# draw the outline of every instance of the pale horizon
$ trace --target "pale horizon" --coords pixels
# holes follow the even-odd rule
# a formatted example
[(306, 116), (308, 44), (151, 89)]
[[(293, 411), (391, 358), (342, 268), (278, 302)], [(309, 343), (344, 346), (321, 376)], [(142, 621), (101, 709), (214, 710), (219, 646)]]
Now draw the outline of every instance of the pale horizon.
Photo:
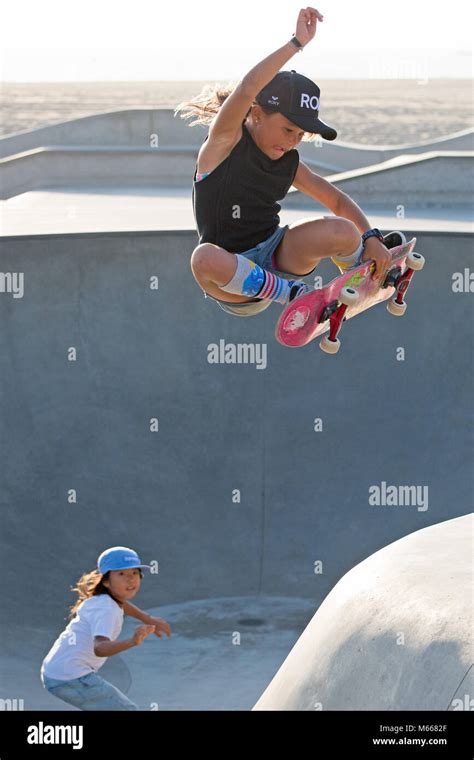
[[(28, 0), (19, 7), (10, 2), (2, 11), (0, 78), (3, 82), (73, 82), (238, 80), (262, 59), (287, 42), (294, 31), (298, 11), (305, 4), (277, 2), (270, 6), (242, 0), (235, 9), (230, 2), (221, 4), (217, 12), (214, 2), (204, 0), (198, 6), (190, 0), (182, 0), (178, 16), (174, 7), (151, 7), (143, 0), (136, 0), (132, 9), (104, 0), (100, 4), (85, 0), (72, 17), (65, 14), (63, 3), (58, 0), (46, 0), (40, 6)], [(293, 68), (314, 78), (327, 79), (468, 79), (472, 77), (472, 45), (469, 31), (474, 25), (474, 11), (461, 0), (452, 0), (448, 8), (439, 0), (398, 0), (389, 17), (388, 7), (375, 5), (372, 0), (360, 0), (356, 7), (350, 0), (326, 0), (315, 5), (326, 17), (318, 26), (315, 38), (304, 51), (293, 56), (283, 68)]]

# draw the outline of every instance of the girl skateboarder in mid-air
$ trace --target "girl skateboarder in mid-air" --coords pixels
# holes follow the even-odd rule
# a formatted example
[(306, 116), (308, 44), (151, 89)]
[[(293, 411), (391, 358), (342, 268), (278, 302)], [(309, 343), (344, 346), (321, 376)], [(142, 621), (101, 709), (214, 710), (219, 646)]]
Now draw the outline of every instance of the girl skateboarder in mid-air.
[[(79, 598), (71, 609), (70, 622), (58, 638), (44, 659), (41, 668), (41, 678), (44, 686), (51, 694), (85, 711), (117, 710), (122, 711), (139, 710), (138, 706), (130, 700), (118, 689), (96, 673), (108, 657), (141, 644), (146, 637), (153, 633), (161, 638), (162, 633), (170, 636), (170, 627), (164, 620), (150, 616), (128, 601), (137, 594), (140, 588), (143, 571), (149, 565), (142, 565), (138, 556), (134, 550), (118, 546), (105, 551), (98, 557), (98, 569), (82, 575), (74, 590), (78, 592)], [(116, 641), (122, 628), (124, 613), (140, 620), (143, 624), (136, 627), (131, 639)]]
[[(375, 262), (375, 276), (381, 283), (392, 258), (387, 249), (406, 241), (402, 233), (392, 232), (384, 238), (378, 229), (373, 229), (358, 205), (344, 193), (309, 169), (300, 159), (296, 147), (302, 139), (311, 140), (318, 135), (327, 140), (335, 139), (337, 132), (319, 119), (320, 89), (313, 81), (295, 71), (279, 71), (282, 66), (314, 38), (317, 22), (324, 18), (316, 9), (309, 7), (299, 12), (295, 34), (292, 39), (258, 64), (234, 87), (205, 91), (196, 100), (178, 105), (176, 112), (183, 111), (182, 118), (197, 116), (193, 124), (210, 124), (209, 132), (199, 152), (193, 180), (193, 208), (199, 236), (199, 244), (192, 253), (191, 265), (194, 276), (206, 295), (217, 301), (226, 312), (240, 316), (251, 316), (265, 309), (274, 301), (284, 305), (308, 290), (308, 286), (298, 278), (311, 274), (321, 259), (330, 258), (343, 271), (369, 259)], [(283, 199), (292, 185), (330, 209), (336, 216), (319, 219), (305, 219), (290, 225), (279, 226), (279, 200)]]

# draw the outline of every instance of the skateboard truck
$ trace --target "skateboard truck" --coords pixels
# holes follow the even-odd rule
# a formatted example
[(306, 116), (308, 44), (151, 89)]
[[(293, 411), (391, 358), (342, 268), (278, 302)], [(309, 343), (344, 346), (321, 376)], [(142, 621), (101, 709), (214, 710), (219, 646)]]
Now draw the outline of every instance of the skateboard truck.
[[(327, 353), (334, 354), (338, 352), (341, 344), (338, 336), (348, 307), (353, 305), (357, 302), (359, 295), (356, 290), (350, 287), (346, 287), (341, 290), (338, 301), (332, 301), (324, 310), (319, 318), (320, 323), (329, 319), (330, 324), (329, 335), (325, 335), (320, 342), (320, 348)], [(406, 269), (403, 275), (401, 267), (395, 267), (388, 272), (382, 287), (395, 287), (396, 295), (387, 303), (387, 309), (393, 316), (401, 316), (406, 312), (407, 304), (403, 299), (415, 271), (421, 270), (425, 263), (424, 256), (412, 251), (406, 258)]]
[(294, 348), (303, 346), (319, 336), (321, 350), (334, 354), (340, 349), (339, 333), (344, 321), (384, 301), (390, 312), (399, 315), (403, 313), (406, 307), (403, 299), (414, 272), (423, 267), (424, 259), (420, 254), (414, 253), (416, 237), (390, 250), (391, 260), (382, 283), (379, 278), (372, 276), (376, 270), (376, 261), (361, 262), (353, 271), (343, 273), (325, 286), (320, 293), (316, 290), (303, 295), (287, 305), (280, 316), (275, 329), (276, 338), (283, 345)]
[(321, 340), (319, 345), (324, 352), (333, 354), (338, 352), (341, 344), (338, 335), (342, 327), (342, 323), (345, 319), (345, 313), (348, 307), (353, 305), (357, 302), (359, 295), (356, 290), (350, 287), (345, 287), (340, 291), (339, 300), (331, 302), (323, 311), (318, 321), (323, 322), (329, 319), (330, 325), (329, 336), (325, 335)]
[(397, 267), (389, 271), (382, 287), (395, 287), (396, 291), (396, 295), (387, 304), (387, 309), (389, 313), (395, 316), (403, 316), (407, 308), (407, 304), (402, 297), (408, 288), (415, 271), (421, 270), (425, 264), (425, 260), (423, 256), (413, 251), (407, 256), (406, 263), (407, 268), (405, 272), (401, 275), (401, 268)]

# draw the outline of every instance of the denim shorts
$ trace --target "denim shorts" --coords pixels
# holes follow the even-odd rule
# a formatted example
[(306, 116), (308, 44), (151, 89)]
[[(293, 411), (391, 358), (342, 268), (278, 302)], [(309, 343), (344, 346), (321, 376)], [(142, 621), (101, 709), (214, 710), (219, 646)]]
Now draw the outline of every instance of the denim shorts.
[(84, 711), (126, 711), (139, 710), (138, 706), (129, 700), (121, 691), (98, 675), (92, 672), (84, 676), (69, 680), (60, 680), (49, 678), (41, 671), (41, 679), (45, 688), (54, 696)]
[[(277, 247), (289, 227), (289, 224), (283, 226), (279, 226), (272, 235), (252, 248), (239, 254), (258, 264), (262, 268), (268, 270), (278, 275), (287, 279), (300, 278), (300, 276), (276, 269), (274, 258), (274, 254)], [(242, 317), (253, 316), (269, 307), (272, 302), (270, 299), (257, 299), (245, 302), (238, 303), (223, 301), (207, 294), (208, 298), (215, 300), (224, 311), (233, 315)]]

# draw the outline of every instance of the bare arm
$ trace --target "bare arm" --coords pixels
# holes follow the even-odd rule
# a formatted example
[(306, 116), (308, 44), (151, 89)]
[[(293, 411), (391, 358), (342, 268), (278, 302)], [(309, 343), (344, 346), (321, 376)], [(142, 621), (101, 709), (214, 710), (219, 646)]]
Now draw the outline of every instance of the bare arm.
[[(364, 250), (362, 261), (367, 261), (371, 260), (375, 261), (376, 269), (373, 275), (373, 279), (382, 283), (392, 260), (390, 252), (378, 238), (374, 237), (370, 237), (365, 241)], [(354, 223), (361, 234), (370, 229), (371, 225), (369, 221), (361, 209), (355, 201), (344, 193), (342, 193), (335, 211), (335, 214), (350, 220)]]
[(356, 226), (361, 234), (365, 232), (371, 228), (371, 225), (364, 213), (357, 203), (345, 193), (338, 191), (341, 193), (339, 197), (337, 206), (334, 212), (337, 216), (343, 217), (353, 222)]
[(255, 67), (239, 82), (233, 91), (226, 99), (220, 108), (209, 129), (209, 141), (232, 142), (253, 103), (255, 96), (273, 77), (286, 62), (296, 53), (297, 49), (292, 43), (288, 42), (283, 47), (276, 51)]
[[(250, 70), (237, 85), (234, 90), (226, 99), (212, 123), (209, 130), (208, 142), (232, 142), (241, 126), (257, 94), (278, 72), (284, 64), (298, 52), (298, 48), (291, 42), (288, 42)], [(322, 15), (314, 9), (308, 8), (299, 12), (295, 36), (304, 47), (315, 36), (317, 19), (322, 21)]]
[(119, 641), (112, 641), (106, 637), (102, 636), (94, 636), (94, 654), (99, 657), (108, 657), (119, 653), (135, 646), (139, 646), (145, 638), (155, 632), (155, 626), (151, 625), (142, 625), (136, 627), (132, 638)]
[(171, 634), (170, 626), (166, 621), (161, 618), (153, 616), (141, 610), (137, 607), (126, 600), (123, 604), (123, 608), (124, 614), (134, 617), (148, 625), (154, 626), (154, 632), (160, 639), (163, 631), (169, 637)]
[(129, 649), (135, 646), (132, 639), (127, 639), (119, 641), (112, 641), (106, 637), (98, 636), (94, 638), (94, 654), (99, 657), (108, 657)]
[(283, 46), (272, 53), (250, 70), (242, 79), (242, 87), (255, 95), (265, 86), (295, 54), (299, 52), (298, 48), (292, 43), (288, 41)]
[(133, 617), (143, 622), (144, 623), (148, 624), (151, 616), (134, 605), (127, 601), (123, 601), (123, 611), (125, 615)]
[[(357, 203), (345, 193), (323, 178), (316, 174), (300, 160), (293, 184), (294, 187), (320, 203), (333, 212), (335, 216), (344, 218), (353, 222), (361, 234), (370, 229), (371, 225), (364, 213)], [(391, 254), (383, 244), (375, 237), (370, 237), (365, 243), (362, 261), (373, 260), (376, 264), (374, 279), (382, 281), (391, 262)]]
[[(284, 46), (280, 48), (266, 58), (249, 71), (242, 81), (243, 86), (256, 94), (275, 76), (285, 63), (292, 58), (294, 54), (298, 52), (298, 49), (292, 42), (287, 42)], [(323, 21), (323, 16), (314, 8), (308, 7), (308, 8), (300, 10), (297, 21), (295, 36), (304, 48), (312, 39), (316, 32), (317, 21)]]
[(293, 181), (293, 186), (300, 191), (317, 201), (337, 215), (341, 215), (338, 210), (338, 206), (343, 196), (348, 197), (334, 185), (315, 173), (300, 159), (295, 177)]

